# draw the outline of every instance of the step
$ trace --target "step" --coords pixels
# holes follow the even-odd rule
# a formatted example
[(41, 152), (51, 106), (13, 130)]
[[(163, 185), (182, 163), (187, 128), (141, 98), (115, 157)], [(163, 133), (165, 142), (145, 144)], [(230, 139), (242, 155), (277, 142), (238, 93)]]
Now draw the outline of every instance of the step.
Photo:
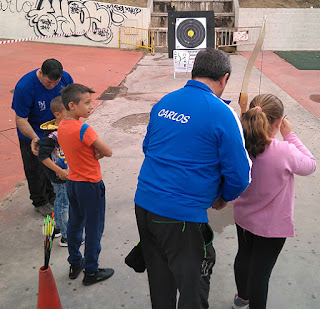
[(154, 0), (153, 3), (163, 2), (165, 3), (176, 2), (174, 3), (181, 2), (217, 2), (215, 3), (224, 2), (232, 2), (235, 0), (204, 0), (206, 1), (200, 0)]
[[(230, 12), (228, 13), (215, 13), (215, 27), (232, 27), (234, 26), (235, 14), (234, 12)], [(168, 14), (166, 13), (152, 13), (151, 16), (151, 20), (150, 27), (165, 28), (169, 27), (168, 26)]]
[(166, 32), (168, 31), (168, 28), (164, 27), (149, 27), (149, 30), (153, 31)]
[(154, 53), (168, 53), (168, 47), (166, 46), (155, 46), (154, 49)]
[(153, 3), (157, 3), (162, 2), (166, 3), (175, 2), (175, 3), (182, 2), (217, 2), (215, 3), (224, 2), (232, 2), (235, 0), (204, 0), (206, 1), (200, 0), (154, 0)]
[[(233, 12), (229, 12), (223, 13), (225, 12), (216, 13), (216, 12), (214, 13), (215, 17), (221, 17), (225, 16), (229, 17), (231, 16), (235, 16), (235, 13)], [(161, 13), (153, 13), (155, 12), (151, 13), (151, 16), (154, 17), (168, 17), (168, 13), (164, 13), (160, 12)]]
[(182, 11), (205, 11), (226, 12), (233, 12), (233, 0), (206, 1), (202, 1), (198, 0), (194, 1), (179, 1), (165, 0), (167, 1), (161, 0), (163, 1), (153, 1), (153, 11), (156, 12)]

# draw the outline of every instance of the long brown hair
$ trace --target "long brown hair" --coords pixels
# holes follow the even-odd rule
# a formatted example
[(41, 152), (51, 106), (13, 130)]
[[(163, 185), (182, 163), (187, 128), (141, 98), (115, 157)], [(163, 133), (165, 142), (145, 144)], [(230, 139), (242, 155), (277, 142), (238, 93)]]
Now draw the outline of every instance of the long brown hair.
[(267, 145), (271, 144), (271, 139), (270, 137), (273, 123), (277, 120), (283, 118), (284, 108), (283, 104), (280, 99), (275, 96), (271, 94), (262, 94), (258, 95), (250, 102), (249, 109), (243, 116), (241, 122), (243, 127), (245, 139), (246, 148), (249, 154), (255, 158), (256, 156), (264, 151)]

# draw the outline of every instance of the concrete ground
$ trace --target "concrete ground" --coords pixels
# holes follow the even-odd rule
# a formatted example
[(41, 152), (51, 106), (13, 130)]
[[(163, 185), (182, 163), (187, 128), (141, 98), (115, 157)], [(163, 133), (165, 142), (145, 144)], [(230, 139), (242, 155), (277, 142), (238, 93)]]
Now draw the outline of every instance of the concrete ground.
[(79, 46), (69, 46), (58, 44), (51, 44), (39, 42), (19, 42), (21, 43), (5, 44), (0, 45), (0, 57), (1, 61), (0, 72), (0, 91), (1, 95), (0, 108), (0, 200), (12, 193), (16, 185), (20, 185), (25, 178), (23, 168), (15, 125), (15, 114), (11, 107), (14, 88), (19, 79), (25, 74), (40, 67), (44, 60), (50, 58), (55, 58), (61, 61), (65, 71), (69, 72), (73, 78), (75, 83), (80, 83), (92, 87), (96, 93), (93, 96), (95, 107), (101, 102), (100, 97), (108, 87), (117, 87), (140, 59), (143, 54), (142, 52)]
[[(85, 287), (81, 284), (82, 276), (72, 282), (68, 277), (67, 249), (59, 247), (58, 240), (54, 241), (50, 264), (57, 286), (63, 308), (100, 309), (120, 309), (124, 308), (137, 309), (151, 308), (146, 273), (138, 274), (124, 264), (125, 257), (138, 240), (138, 234), (135, 221), (133, 200), (139, 171), (143, 159), (142, 144), (148, 120), (148, 114), (153, 105), (164, 95), (183, 86), (187, 80), (185, 74), (178, 73), (174, 80), (172, 59), (168, 59), (166, 54), (156, 54), (155, 56), (147, 55), (139, 61), (135, 70), (128, 74), (122, 85), (121, 93), (113, 100), (102, 102), (91, 116), (86, 120), (113, 149), (113, 157), (100, 160), (107, 193), (106, 225), (102, 240), (102, 251), (100, 255), (100, 266), (105, 267), (112, 267), (116, 270), (114, 276), (108, 280), (96, 285)], [(320, 244), (318, 239), (320, 231), (319, 185), (320, 181), (320, 174), (317, 170), (313, 175), (306, 177), (296, 177), (295, 188), (295, 225), (296, 237), (288, 239), (275, 267), (270, 282), (268, 309), (319, 309), (320, 289)], [(43, 218), (34, 211), (28, 196), (28, 190), (25, 183), (0, 205), (0, 308), (35, 308), (37, 300), (39, 269), (43, 264), (43, 237), (41, 233)], [(210, 309), (230, 309), (234, 294), (236, 290), (233, 275), (233, 262), (237, 248), (236, 234), (230, 206), (220, 212), (209, 209), (210, 222), (215, 232), (214, 244), (217, 254), (217, 261), (212, 276), (210, 298)], [(287, 117), (293, 125), (293, 129), (319, 161), (320, 157), (320, 120), (303, 107), (271, 79), (254, 67), (249, 88), (249, 99), (259, 93), (259, 80), (261, 76), (261, 93), (269, 92), (278, 96), (284, 103)], [(239, 113), (237, 102), (241, 86), (243, 74), (247, 61), (242, 55), (231, 55), (233, 71), (223, 97), (232, 100), (231, 106)], [(301, 79), (301, 88), (305, 81)]]

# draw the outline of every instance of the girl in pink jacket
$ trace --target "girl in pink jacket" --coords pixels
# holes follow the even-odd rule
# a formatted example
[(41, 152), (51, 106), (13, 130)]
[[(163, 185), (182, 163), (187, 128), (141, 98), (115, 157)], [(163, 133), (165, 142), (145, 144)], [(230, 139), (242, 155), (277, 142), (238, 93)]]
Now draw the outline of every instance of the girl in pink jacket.
[[(251, 102), (249, 109), (242, 117), (242, 122), (247, 150), (252, 160), (252, 182), (241, 196), (233, 202), (234, 209), (233, 214), (237, 229), (238, 241), (238, 250), (234, 265), (235, 279), (238, 292), (234, 300), (233, 309), (248, 309), (250, 301), (250, 309), (266, 309), (268, 287), (270, 275), (287, 237), (294, 237), (294, 222), (293, 218), (294, 206), (294, 175), (307, 176), (314, 172), (316, 168), (316, 162), (314, 157), (291, 130), (291, 124), (283, 117), (284, 109), (283, 104), (276, 96), (269, 94), (257, 95)], [(284, 141), (279, 141), (274, 136), (280, 131)]]

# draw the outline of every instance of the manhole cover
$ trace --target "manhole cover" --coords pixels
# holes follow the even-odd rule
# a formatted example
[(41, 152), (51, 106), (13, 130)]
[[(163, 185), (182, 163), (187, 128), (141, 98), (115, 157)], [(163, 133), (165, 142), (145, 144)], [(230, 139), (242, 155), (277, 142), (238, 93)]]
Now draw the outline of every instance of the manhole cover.
[(320, 94), (314, 94), (310, 95), (309, 99), (317, 103), (320, 103)]

